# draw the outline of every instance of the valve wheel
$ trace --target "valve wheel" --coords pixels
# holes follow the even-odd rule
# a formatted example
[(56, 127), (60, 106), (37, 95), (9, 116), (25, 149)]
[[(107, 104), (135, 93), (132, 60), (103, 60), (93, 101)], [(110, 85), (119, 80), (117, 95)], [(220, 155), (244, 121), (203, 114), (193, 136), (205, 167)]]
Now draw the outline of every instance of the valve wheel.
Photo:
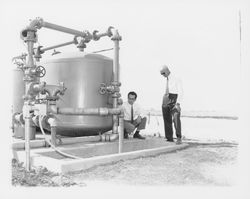
[(106, 93), (107, 89), (106, 88), (106, 84), (105, 83), (101, 83), (99, 91), (100, 94), (103, 95)]
[(46, 69), (42, 66), (38, 66), (36, 69), (36, 73), (38, 77), (44, 77), (46, 73)]

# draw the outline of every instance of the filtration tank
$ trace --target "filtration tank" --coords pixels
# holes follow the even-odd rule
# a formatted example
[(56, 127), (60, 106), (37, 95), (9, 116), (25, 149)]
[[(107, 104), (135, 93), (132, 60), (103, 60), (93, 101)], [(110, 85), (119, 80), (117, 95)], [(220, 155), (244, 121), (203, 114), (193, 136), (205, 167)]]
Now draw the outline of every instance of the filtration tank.
[[(12, 98), (12, 112), (13, 114), (17, 114), (22, 113), (22, 110), (24, 102), (23, 97), (25, 93), (25, 85), (23, 79), (23, 72), (21, 69), (17, 68), (12, 71), (13, 88), (12, 93), (13, 91)], [(13, 121), (13, 125), (14, 137), (19, 138), (24, 138), (24, 125), (23, 125), (18, 122), (14, 120)]]
[[(82, 52), (71, 54), (57, 54), (53, 56), (54, 57), (40, 64), (46, 68), (46, 75), (40, 80), (46, 82), (47, 85), (57, 85), (61, 82), (63, 82), (66, 88), (64, 95), (60, 95), (60, 98), (57, 102), (57, 106), (60, 108), (70, 107), (68, 108), (97, 108), (104, 107), (111, 108), (113, 103), (110, 103), (111, 96), (107, 94), (102, 95), (99, 93), (100, 85), (103, 83), (110, 86), (113, 76), (113, 62), (111, 58), (96, 54), (86, 54)], [(112, 116), (90, 116), (60, 115), (56, 115), (57, 134), (68, 136), (83, 136), (96, 135), (108, 131), (112, 129)]]
[(21, 113), (22, 111), (23, 106), (24, 102), (23, 97), (25, 93), (25, 85), (23, 79), (23, 71), (21, 69), (17, 68), (12, 71), (13, 73), (13, 93), (12, 100), (13, 108), (12, 106), (13, 112), (14, 113)]

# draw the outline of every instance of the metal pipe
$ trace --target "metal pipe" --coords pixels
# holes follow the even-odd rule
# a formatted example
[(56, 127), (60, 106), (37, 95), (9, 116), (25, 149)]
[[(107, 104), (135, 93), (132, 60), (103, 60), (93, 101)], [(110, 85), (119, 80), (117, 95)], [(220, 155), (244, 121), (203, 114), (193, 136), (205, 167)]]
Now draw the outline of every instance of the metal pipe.
[(97, 51), (93, 51), (92, 53), (97, 53), (101, 52), (110, 51), (114, 49), (115, 48), (108, 48), (110, 49), (106, 49)]
[(51, 133), (51, 141), (52, 145), (56, 146), (57, 145), (56, 140), (56, 122), (54, 118), (49, 118), (48, 121), (49, 125), (50, 123)]
[[(121, 39), (120, 35), (119, 35), (117, 30), (115, 30), (114, 34), (112, 38), (112, 39), (114, 42), (114, 55), (113, 72), (113, 83), (116, 85), (114, 86), (118, 86), (120, 74), (119, 73), (119, 42)], [(113, 133), (118, 133), (118, 117), (117, 115), (113, 115)], [(113, 94), (113, 108), (117, 108), (118, 104), (119, 91)]]
[(121, 38), (117, 30), (115, 30), (114, 34), (112, 38), (112, 39), (114, 42), (114, 65), (113, 69), (114, 77), (114, 82), (119, 82), (120, 78), (119, 60), (119, 42), (121, 39)]
[(57, 48), (69, 45), (73, 44), (77, 44), (76, 43), (75, 41), (69, 41), (71, 42), (67, 42), (60, 44), (45, 48), (40, 49), (41, 52), (44, 53), (46, 51)]
[(119, 117), (119, 148), (118, 153), (122, 153), (123, 151), (123, 146), (124, 132), (124, 118), (122, 113), (122, 116)]
[(26, 159), (26, 163), (25, 167), (27, 171), (30, 171), (31, 167), (30, 158), (30, 134), (32, 133), (31, 124), (31, 115), (29, 114), (25, 116), (25, 149)]
[(84, 32), (83, 32), (76, 30), (65, 27), (50, 23), (43, 21), (42, 23), (42, 27), (44, 27), (50, 29), (55, 30), (66, 33), (74, 35), (83, 37), (87, 37), (89, 35), (87, 34)]
[(25, 96), (28, 97), (25, 101), (24, 103), (23, 110), (23, 114), (25, 122), (25, 144), (26, 164), (26, 170), (29, 171), (30, 171), (31, 167), (30, 158), (30, 135), (32, 135), (34, 133), (32, 127), (31, 115), (30, 110), (32, 109), (32, 105), (31, 104), (33, 96), (30, 96), (29, 93), (30, 86), (30, 82), (35, 82), (36, 80), (36, 78), (33, 79), (33, 75), (30, 69), (31, 68), (35, 68), (33, 57), (34, 50), (33, 50), (36, 34), (35, 36), (35, 31), (31, 30), (29, 31), (27, 31), (27, 37), (26, 41), (27, 43), (28, 59), (26, 65), (26, 71), (24, 71), (28, 73), (25, 73), (26, 77), (24, 78), (25, 84)]
[[(34, 62), (33, 58), (34, 50), (34, 41), (31, 39), (29, 40), (27, 40), (27, 44), (28, 56), (27, 66), (30, 67), (34, 67)], [(33, 38), (35, 37), (35, 32), (31, 31), (28, 31), (27, 34), (27, 38)]]
[(115, 135), (116, 134), (118, 133), (118, 116), (117, 115), (113, 115), (113, 124), (112, 131)]
[(121, 109), (119, 108), (114, 109), (114, 108), (79, 108), (59, 108), (54, 106), (50, 106), (50, 112), (54, 114), (72, 115), (98, 115), (102, 116), (113, 115), (119, 115), (121, 113)]
[(51, 143), (55, 146), (57, 146), (56, 137), (56, 127), (55, 126), (51, 126)]
[(111, 37), (113, 35), (111, 29), (112, 31), (113, 27), (111, 25), (105, 33), (99, 33), (97, 32), (99, 31), (95, 30), (92, 35), (93, 40), (97, 41), (98, 40), (102, 37), (106, 36)]

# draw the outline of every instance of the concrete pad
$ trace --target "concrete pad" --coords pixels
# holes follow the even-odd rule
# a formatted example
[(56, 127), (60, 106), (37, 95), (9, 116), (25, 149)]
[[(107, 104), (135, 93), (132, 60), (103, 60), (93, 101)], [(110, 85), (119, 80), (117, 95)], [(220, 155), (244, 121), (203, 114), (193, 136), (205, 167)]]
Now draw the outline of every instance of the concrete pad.
[[(175, 143), (171, 143), (167, 142), (163, 139), (159, 138), (148, 138), (145, 140), (134, 139), (124, 140), (123, 143), (123, 153), (118, 153), (119, 148), (119, 144), (117, 140), (113, 142), (84, 142), (64, 145), (60, 145), (57, 149), (65, 153), (75, 156), (79, 157), (79, 159), (75, 159), (67, 158), (57, 153), (51, 148), (46, 148), (32, 149), (30, 152), (31, 158), (31, 162), (32, 166), (43, 166), (52, 171), (61, 173), (65, 173), (88, 169), (94, 166), (112, 163), (117, 161), (157, 155), (163, 153), (171, 152), (177, 150), (183, 149), (189, 146), (186, 142), (180, 145), (176, 145)], [(25, 162), (25, 150), (14, 150), (14, 156), (17, 160)]]

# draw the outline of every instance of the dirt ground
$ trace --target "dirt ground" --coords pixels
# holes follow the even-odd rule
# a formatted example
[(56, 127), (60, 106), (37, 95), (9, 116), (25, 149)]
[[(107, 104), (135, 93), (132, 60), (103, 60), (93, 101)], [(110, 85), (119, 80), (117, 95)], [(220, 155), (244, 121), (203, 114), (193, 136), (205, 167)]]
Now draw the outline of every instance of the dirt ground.
[(189, 147), (183, 150), (170, 153), (167, 153), (152, 157), (134, 159), (95, 167), (88, 170), (73, 173), (61, 176), (57, 173), (53, 173), (44, 168), (37, 168), (28, 173), (25, 170), (22, 164), (13, 160), (12, 165), (12, 184), (15, 186), (44, 186), (48, 187), (53, 186), (64, 186), (68, 187), (75, 186), (85, 186), (89, 187), (102, 184), (134, 186), (134, 185), (147, 186), (185, 185), (231, 186), (237, 184), (237, 163), (238, 145), (236, 142), (214, 141), (207, 141), (207, 142), (195, 140), (185, 140), (183, 141), (189, 143)]

